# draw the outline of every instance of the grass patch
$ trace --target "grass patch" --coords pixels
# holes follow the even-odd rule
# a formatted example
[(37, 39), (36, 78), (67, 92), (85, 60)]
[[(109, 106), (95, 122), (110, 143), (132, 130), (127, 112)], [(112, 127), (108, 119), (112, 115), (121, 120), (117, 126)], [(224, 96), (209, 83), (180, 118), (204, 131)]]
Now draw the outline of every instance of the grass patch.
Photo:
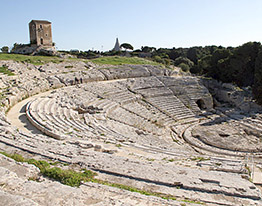
[(42, 65), (51, 62), (56, 63), (60, 63), (64, 61), (65, 60), (58, 57), (52, 56), (32, 56), (17, 54), (10, 54), (0, 53), (0, 60), (13, 60), (18, 62), (29, 63), (36, 65)]
[(125, 190), (132, 192), (134, 192), (149, 196), (153, 196), (163, 198), (161, 199), (171, 200), (175, 200), (189, 203), (200, 204), (202, 205), (205, 204), (199, 201), (187, 200), (182, 200), (178, 199), (174, 196), (173, 195), (169, 195), (162, 193), (148, 191), (140, 189), (134, 187), (121, 184), (117, 183), (113, 183), (106, 181), (97, 179), (93, 179), (92, 182), (109, 186)]
[(71, 186), (80, 186), (80, 185), (82, 181), (86, 182), (91, 181), (96, 174), (96, 173), (93, 172), (85, 169), (80, 172), (77, 172), (73, 170), (64, 170), (60, 168), (56, 167), (52, 167), (54, 168), (48, 168), (43, 171), (43, 174), (48, 177), (58, 181), (62, 183), (63, 184)]
[(93, 179), (95, 180), (92, 180), (92, 182), (101, 184), (117, 188), (125, 190), (132, 192), (136, 192), (144, 195), (151, 196), (159, 196), (160, 194), (161, 193), (156, 193), (143, 190), (130, 186), (125, 185), (117, 183), (113, 183), (106, 181), (97, 179)]
[(117, 65), (130, 64), (143, 65), (147, 64), (148, 65), (162, 65), (160, 64), (143, 58), (133, 57), (128, 57), (112, 56), (113, 57), (109, 56), (111, 57), (102, 57), (90, 60), (91, 62), (99, 64)]
[(92, 180), (96, 174), (97, 173), (85, 169), (79, 172), (70, 169), (66, 170), (56, 167), (51, 167), (51, 164), (45, 161), (41, 160), (30, 159), (26, 159), (20, 155), (18, 154), (8, 154), (4, 152), (0, 152), (2, 154), (13, 159), (18, 162), (26, 162), (30, 164), (32, 164), (39, 168), (41, 173), (45, 176), (60, 182), (63, 184), (76, 187), (79, 187), (82, 181), (87, 182)]
[(6, 74), (6, 75), (10, 76), (14, 76), (15, 74), (9, 70), (8, 71), (8, 67), (7, 66), (4, 66), (0, 67), (0, 73)]

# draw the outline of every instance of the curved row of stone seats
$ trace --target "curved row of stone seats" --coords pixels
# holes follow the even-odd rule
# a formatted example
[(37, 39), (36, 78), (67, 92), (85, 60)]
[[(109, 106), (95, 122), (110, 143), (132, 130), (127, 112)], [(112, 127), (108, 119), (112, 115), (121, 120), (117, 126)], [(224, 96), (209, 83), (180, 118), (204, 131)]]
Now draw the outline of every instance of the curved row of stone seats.
[(145, 101), (141, 100), (140, 102), (139, 100), (139, 103), (146, 107), (152, 114), (157, 114), (159, 118), (158, 117), (157, 123), (160, 123), (158, 124), (166, 126), (173, 125), (176, 121), (176, 120), (168, 115), (166, 114), (162, 111), (150, 104), (149, 104)]
[[(86, 85), (85, 84), (83, 88), (86, 92), (82, 93), (80, 92), (78, 96), (82, 97), (83, 104), (80, 100), (80, 102), (79, 106), (83, 113), (82, 114), (85, 124), (85, 126), (87, 126), (92, 129), (93, 135), (90, 134), (89, 136), (94, 136), (94, 134), (100, 136), (97, 138), (103, 139), (103, 137), (99, 134), (102, 134), (108, 138), (108, 135), (115, 136), (120, 135), (113, 132), (109, 129), (104, 127), (101, 125), (97, 124), (97, 120), (91, 116), (88, 112), (86, 114), (85, 110), (87, 111), (89, 107), (90, 107), (94, 108), (94, 112), (93, 114), (98, 114), (102, 112), (107, 113), (114, 108), (119, 105), (118, 103), (104, 98), (100, 95), (99, 98), (94, 97), (97, 95), (93, 95), (90, 99), (90, 94), (92, 95), (92, 90), (96, 90), (98, 86), (102, 86), (98, 83), (90, 83), (92, 84), (88, 86)], [(81, 124), (84, 122), (79, 120), (77, 112), (70, 109), (70, 105), (68, 104), (63, 104), (63, 102), (58, 103), (64, 106), (63, 112), (60, 116), (66, 118), (66, 121), (69, 122), (75, 126), (77, 130), (84, 130), (83, 126), (83, 124), (81, 128)], [(68, 97), (71, 98), (70, 97), (70, 92), (68, 92), (69, 96), (67, 97), (64, 97), (59, 100), (62, 101), (68, 101)], [(78, 100), (76, 100), (71, 106), (76, 104), (77, 105)], [(119, 139), (121, 138), (113, 138), (113, 136), (111, 139)], [(93, 118), (91, 122), (90, 118)], [(83, 97), (87, 97), (88, 96), (88, 98), (83, 98)], [(106, 88), (105, 86), (102, 88)], [(74, 110), (78, 110), (77, 108)], [(86, 93), (87, 91), (88, 95)]]
[(47, 122), (46, 123), (51, 125), (53, 126), (53, 130), (56, 130), (60, 132), (68, 132), (71, 128), (67, 126), (69, 125), (63, 124), (63, 123), (58, 117), (57, 119), (56, 110), (57, 112), (57, 107), (56, 102), (51, 99), (46, 99), (41, 101), (45, 102), (44, 103), (44, 107), (43, 107), (41, 112), (40, 112), (42, 115), (42, 119)]
[[(68, 104), (67, 104), (63, 106), (61, 111), (58, 115), (61, 117), (77, 131), (78, 135), (82, 133), (82, 135), (86, 136), (87, 134), (91, 139), (95, 135), (104, 134), (99, 136), (99, 139), (104, 139), (104, 135), (109, 136), (107, 135), (115, 136), (120, 135), (113, 132), (109, 129), (104, 127), (101, 125), (96, 124), (96, 119), (92, 117), (92, 122), (90, 119), (92, 115), (90, 115), (87, 113), (82, 115), (83, 117), (83, 121), (79, 120), (79, 116), (77, 111), (72, 110)], [(98, 109), (97, 113), (100, 113), (99, 109), (100, 110), (106, 113), (118, 105), (117, 103), (106, 99), (90, 98), (92, 99), (90, 99), (84, 103), (84, 108), (88, 108), (89, 106), (93, 106), (93, 108), (97, 108)], [(61, 102), (59, 102), (59, 104), (64, 104)], [(112, 136), (112, 139), (116, 139), (115, 137), (113, 138)], [(121, 137), (122, 140), (124, 138), (122, 137)]]
[(199, 82), (197, 78), (191, 77), (187, 76), (189, 77), (183, 76), (184, 77), (178, 76), (180, 77), (161, 76), (159, 76), (157, 77), (159, 81), (160, 81), (167, 87), (175, 86), (186, 87), (195, 85), (199, 85)]
[(246, 133), (255, 134), (256, 136), (260, 136), (262, 132), (262, 119), (256, 117), (256, 118), (253, 117), (243, 118), (243, 116), (238, 117), (234, 116), (231, 115), (230, 118), (232, 118), (231, 122), (235, 125), (246, 130)]
[(112, 101), (119, 102), (117, 103), (124, 104), (130, 102), (136, 101), (138, 98), (137, 96), (126, 89), (127, 90), (113, 91), (108, 93), (102, 96), (104, 97), (111, 100)]
[(70, 120), (68, 119), (64, 116), (64, 112), (65, 108), (57, 107), (56, 110), (55, 116), (58, 123), (60, 123), (60, 127), (64, 128), (64, 133), (66, 134), (70, 134), (70, 136), (76, 136), (81, 135), (81, 131), (77, 130), (75, 125), (70, 121), (72, 120), (68, 121)]
[[(51, 132), (55, 134), (60, 134), (65, 132), (69, 132), (67, 131), (68, 127), (68, 124), (61, 124), (61, 121), (54, 117), (54, 114), (49, 112), (48, 111), (53, 104), (50, 105), (50, 99), (46, 98), (40, 98), (32, 102), (28, 108), (32, 117), (33, 117), (35, 121), (41, 122), (45, 122), (44, 126), (43, 124), (42, 124), (44, 128), (46, 128), (50, 129)], [(30, 116), (28, 116), (29, 118), (30, 120)], [(44, 129), (39, 129), (42, 130)]]
[[(129, 142), (133, 143), (136, 142), (140, 142), (144, 140), (146, 136), (143, 136), (143, 138), (141, 138), (140, 133), (138, 133), (136, 132), (140, 130), (138, 128), (128, 125), (125, 123), (114, 119), (108, 118), (107, 117), (107, 121), (96, 121), (96, 123), (95, 123), (97, 128), (101, 129), (101, 130), (106, 138), (106, 140), (110, 140), (113, 142), (123, 142), (127, 143)], [(152, 136), (151, 134), (150, 137)]]
[(128, 79), (124, 82), (122, 82), (125, 86), (126, 88), (130, 88), (130, 90), (134, 91), (136, 90), (149, 88), (160, 87), (164, 87), (165, 85), (160, 81), (159, 81), (157, 77), (153, 76), (149, 77), (144, 77)]
[(27, 117), (39, 130), (48, 135), (58, 139), (65, 139), (66, 135), (75, 136), (81, 136), (86, 135), (92, 136), (92, 129), (80, 121), (76, 111), (69, 108), (62, 108), (57, 104), (55, 100), (48, 98), (42, 99), (44, 98), (40, 98), (28, 104), (27, 109)]
[[(130, 79), (124, 81), (105, 83), (90, 83), (89, 85), (85, 85), (85, 90), (92, 92), (96, 92), (99, 96), (101, 98), (107, 98), (122, 104), (125, 103), (136, 101), (137, 97), (139, 100), (139, 96), (136, 95), (128, 90), (127, 91), (127, 86), (131, 90), (135, 88), (140, 90), (137, 90), (134, 92), (139, 93), (139, 91), (144, 91), (143, 95), (145, 95), (145, 96), (150, 94), (152, 96), (161, 95), (165, 94), (166, 95), (172, 95), (172, 92), (167, 88), (163, 87), (163, 83), (162, 83), (155, 77), (140, 77), (142, 78)], [(172, 122), (172, 118), (168, 121)]]
[[(177, 96), (183, 104), (189, 108), (194, 112), (197, 114), (198, 112), (199, 114), (199, 108), (195, 102), (195, 101), (190, 98), (187, 94), (188, 93), (182, 82), (181, 82), (179, 78), (171, 77), (157, 77), (158, 80), (162, 82), (165, 86), (167, 91), (169, 91), (170, 94), (173, 93), (173, 95)], [(195, 83), (195, 81), (192, 81), (192, 83)]]
[(198, 105), (197, 105), (195, 101), (190, 98), (189, 97), (187, 94), (182, 94), (184, 95), (177, 95), (177, 96), (182, 103), (192, 111), (196, 114), (199, 114), (200, 113), (200, 109)]
[(125, 87), (121, 88), (120, 87), (121, 85), (116, 82), (108, 82), (104, 81), (106, 82), (92, 82), (84, 85), (80, 88), (85, 88), (83, 89), (94, 94), (102, 95), (112, 91), (118, 91), (116, 90), (126, 89)]
[(148, 133), (159, 134), (159, 129), (155, 124), (151, 123), (145, 119), (140, 116), (139, 116), (134, 113), (132, 113), (125, 109), (121, 107), (118, 107), (108, 113), (107, 117), (114, 120), (138, 129), (148, 132)]
[(155, 108), (144, 102), (140, 101), (136, 101), (134, 102), (130, 102), (122, 106), (124, 108), (129, 111), (134, 113), (139, 116), (152, 122), (158, 125), (164, 126), (171, 125), (175, 123), (175, 120), (166, 115)]
[[(115, 102), (111, 101), (107, 99), (101, 98), (102, 99), (97, 99), (94, 101), (88, 103), (88, 102), (85, 103), (85, 107), (93, 106), (93, 107), (98, 109), (99, 110), (104, 111), (102, 112), (107, 112), (107, 110), (109, 110), (116, 106), (117, 105), (119, 105)], [(101, 111), (96, 111), (99, 112)]]
[[(193, 112), (198, 113), (200, 112), (200, 108), (197, 104), (197, 101), (201, 99), (203, 102), (207, 102), (208, 109), (210, 104), (212, 105), (210, 101), (212, 100), (211, 96), (207, 96), (207, 92), (205, 93), (200, 93), (191, 91), (186, 88), (188, 87), (180, 87), (180, 88), (176, 86), (170, 86), (169, 88), (173, 93), (175, 95), (187, 106), (190, 107)], [(202, 109), (204, 109), (203, 107)]]
[(173, 95), (172, 90), (171, 92), (168, 88), (164, 87), (154, 87), (150, 88), (144, 88), (137, 90), (135, 90), (135, 92), (141, 95), (146, 98), (148, 97), (163, 96)]
[(73, 126), (75, 130), (79, 132), (82, 131), (90, 131), (89, 127), (82, 122), (79, 118), (78, 112), (73, 110), (74, 109), (69, 108), (65, 108), (61, 111), (63, 111), (64, 116), (66, 119), (66, 121), (70, 122)]
[(138, 98), (135, 94), (131, 92), (123, 85), (118, 82), (111, 82), (107, 83), (103, 82), (98, 82), (100, 83), (94, 83), (91, 85), (87, 86), (86, 84), (85, 88), (84, 86), (85, 90), (97, 95), (100, 99), (108, 99), (112, 101), (119, 102), (117, 103), (123, 104), (129, 102), (134, 101)]
[(78, 137), (80, 136), (91, 137), (92, 135), (93, 129), (84, 124), (80, 121), (78, 116), (76, 117), (72, 117), (72, 115), (70, 115), (70, 109), (72, 112), (72, 109), (70, 108), (58, 106), (53, 106), (53, 111), (51, 116), (55, 117), (55, 121), (57, 121), (60, 125), (61, 128), (65, 128), (64, 129), (65, 134), (70, 134), (70, 136)]
[[(158, 77), (159, 80), (174, 93), (177, 97), (182, 98), (181, 100), (183, 103), (191, 105), (192, 109), (197, 113), (199, 112), (199, 109), (197, 104), (196, 104), (199, 99), (205, 103), (204, 107), (208, 109), (212, 108), (213, 107), (213, 103), (212, 98), (206, 87), (203, 86), (201, 82), (197, 79), (192, 77), (182, 77), (184, 78), (178, 77)], [(187, 96), (186, 100), (183, 100), (183, 96)]]
[(260, 136), (262, 132), (262, 121), (254, 119), (248, 118), (247, 119), (241, 120), (240, 120), (241, 122), (239, 123), (245, 127), (249, 128), (251, 131), (252, 129), (251, 133), (255, 134), (255, 133)]
[(31, 102), (27, 108), (28, 108), (31, 116), (32, 117), (40, 124), (47, 128), (47, 129), (52, 130), (54, 125), (51, 123), (46, 122), (46, 119), (43, 113), (43, 107), (44, 109), (46, 99), (42, 98), (40, 98)]
[(171, 95), (169, 96), (164, 96), (147, 98), (146, 101), (147, 101), (151, 104), (157, 108), (170, 116), (176, 120), (186, 119), (187, 118), (191, 118), (195, 116), (195, 114), (182, 103), (176, 96), (171, 96)]
[(129, 65), (130, 68), (134, 68), (138, 66), (145, 68), (150, 74), (150, 76), (170, 76), (174, 74), (176, 74), (173, 70), (167, 69), (162, 67), (162, 66), (146, 65)]
[(134, 66), (129, 65), (126, 65), (122, 66), (118, 66), (118, 68), (113, 67), (109, 68), (102, 68), (98, 70), (105, 76), (107, 80), (120, 79), (126, 78), (145, 77), (149, 76), (152, 74), (146, 68), (140, 65), (132, 65)]
[(47, 124), (42, 121), (40, 117), (35, 115), (36, 112), (35, 111), (34, 113), (32, 108), (30, 108), (31, 104), (31, 102), (29, 102), (26, 107), (26, 115), (28, 119), (31, 123), (34, 126), (39, 130), (45, 134), (59, 140), (64, 139), (64, 137), (59, 134), (53, 132), (52, 128), (50, 128)]
[(15, 137), (14, 139), (12, 135), (7, 135), (1, 134), (2, 139), (1, 137), (0, 143), (1, 142), (12, 147), (20, 150), (30, 152), (28, 153), (39, 155), (43, 157), (45, 157), (49, 159), (58, 160), (68, 162), (72, 159), (73, 156), (72, 151), (76, 151), (78, 150), (78, 146), (74, 144), (66, 144), (62, 141), (58, 141), (52, 138), (48, 137), (49, 136), (53, 137), (55, 136), (47, 135), (40, 135), (42, 134), (33, 135), (19, 131), (19, 133), (15, 133), (16, 139)]
[(67, 86), (72, 85), (83, 83), (85, 83), (95, 81), (101, 81), (106, 80), (105, 75), (104, 77), (103, 73), (98, 70), (94, 69), (90, 69), (90, 70), (76, 72), (72, 72), (61, 74), (57, 74), (53, 76), (54, 77), (48, 79), (51, 85), (53, 85), (58, 84), (57, 80), (63, 84)]
[[(43, 107), (41, 112), (40, 112), (42, 115), (42, 120), (46, 122), (47, 124), (52, 125), (52, 129), (54, 133), (61, 133), (73, 135), (79, 135), (79, 132), (86, 130), (86, 129), (84, 126), (80, 127), (77, 125), (70, 123), (71, 122), (67, 120), (71, 119), (74, 120), (71, 116), (69, 118), (65, 118), (65, 120), (63, 120), (58, 112), (60, 107), (54, 99), (50, 98), (47, 98), (43, 100), (40, 100), (44, 102), (44, 107)], [(76, 127), (78, 127), (78, 131), (77, 129)]]
[(108, 119), (105, 123), (105, 121), (101, 121), (101, 122), (97, 119), (93, 117), (94, 116), (88, 114), (84, 114), (83, 117), (86, 124), (91, 125), (91, 126), (94, 130), (93, 134), (97, 134), (96, 137), (96, 139), (102, 139), (107, 141), (118, 142), (123, 142), (128, 140), (129, 138), (124, 135), (123, 134), (118, 132), (112, 128), (106, 126), (107, 123), (114, 120), (112, 120)]

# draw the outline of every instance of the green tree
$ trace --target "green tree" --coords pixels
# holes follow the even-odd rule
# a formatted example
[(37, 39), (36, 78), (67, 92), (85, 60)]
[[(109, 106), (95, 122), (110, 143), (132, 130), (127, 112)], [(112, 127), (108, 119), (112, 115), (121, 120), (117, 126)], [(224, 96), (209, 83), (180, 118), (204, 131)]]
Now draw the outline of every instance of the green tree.
[(176, 66), (181, 65), (179, 64), (183, 63), (189, 66), (190, 68), (193, 67), (194, 63), (195, 62), (193, 62), (189, 59), (185, 57), (179, 57), (175, 59), (174, 64)]
[(153, 56), (152, 60), (153, 58), (153, 61), (159, 62), (157, 63), (165, 64), (164, 58), (163, 60), (160, 56), (156, 55), (157, 56)]
[(191, 47), (187, 52), (187, 58), (189, 59), (193, 62), (195, 63), (193, 64), (197, 64), (198, 59), (201, 52), (199, 47)]
[(211, 63), (212, 56), (213, 55), (209, 54), (198, 60), (198, 74), (207, 74), (208, 72), (209, 71), (210, 71), (212, 66)]
[(230, 59), (230, 68), (232, 75), (233, 80), (237, 85), (242, 86), (252, 86), (254, 82), (255, 63), (258, 56), (258, 54), (261, 49), (261, 44), (257, 42), (248, 42), (234, 49), (232, 57)]
[(2, 53), (8, 53), (9, 51), (9, 47), (7, 46), (3, 46), (1, 49)]
[(258, 54), (258, 55), (255, 62), (255, 69), (254, 80), (254, 84), (252, 90), (253, 93), (255, 98), (259, 104), (262, 104), (262, 52), (261, 50)]
[(155, 47), (143, 46), (141, 48), (142, 53), (143, 52), (150, 53), (156, 51), (156, 48)]
[(134, 49), (132, 45), (128, 43), (124, 43), (120, 45), (120, 48), (124, 48), (126, 50), (133, 50)]

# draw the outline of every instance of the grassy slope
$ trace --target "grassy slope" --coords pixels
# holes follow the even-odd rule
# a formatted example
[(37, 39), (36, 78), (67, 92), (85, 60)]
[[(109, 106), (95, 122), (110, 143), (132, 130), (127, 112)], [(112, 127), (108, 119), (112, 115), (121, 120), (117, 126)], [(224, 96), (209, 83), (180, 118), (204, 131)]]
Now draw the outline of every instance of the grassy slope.
[(129, 64), (143, 65), (147, 64), (152, 65), (160, 65), (160, 64), (143, 58), (133, 57), (126, 57), (114, 56), (110, 56), (108, 57), (101, 57), (96, 59), (90, 60), (94, 63), (101, 64), (118, 65)]
[[(12, 60), (20, 62), (25, 62), (30, 63), (36, 65), (41, 65), (45, 64), (49, 62), (58, 63), (65, 61), (85, 61), (87, 60), (79, 59), (65, 59), (67, 60), (58, 57), (44, 56), (32, 56), (16, 54), (8, 54), (0, 53), (0, 60)], [(110, 56), (108, 57), (102, 57), (95, 59), (90, 60), (91, 62), (99, 64), (117, 65), (130, 64), (143, 65), (147, 64), (152, 65), (162, 65), (160, 64), (143, 58), (133, 57), (126, 57), (114, 56)]]
[(65, 61), (62, 59), (57, 57), (41, 56), (31, 56), (16, 54), (8, 54), (0, 53), (0, 60), (12, 60), (20, 62), (24, 62), (31, 63), (35, 65), (42, 65), (49, 62), (57, 63)]
[(4, 67), (0, 67), (0, 73), (7, 74), (5, 75), (11, 76), (16, 75), (14, 73), (9, 70), (8, 69), (6, 66), (2, 66)]

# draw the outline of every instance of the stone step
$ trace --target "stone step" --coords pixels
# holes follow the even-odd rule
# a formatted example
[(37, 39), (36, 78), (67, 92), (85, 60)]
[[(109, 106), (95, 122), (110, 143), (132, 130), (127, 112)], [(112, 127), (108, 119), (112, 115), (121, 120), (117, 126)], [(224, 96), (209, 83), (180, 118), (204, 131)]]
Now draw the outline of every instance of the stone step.
[(65, 123), (61, 121), (60, 120), (57, 116), (56, 111), (57, 113), (57, 107), (58, 109), (56, 102), (51, 100), (47, 100), (47, 102), (45, 102), (44, 110), (43, 112), (48, 123), (51, 122), (51, 124), (55, 125), (55, 126), (58, 130), (63, 131), (70, 129), (67, 124), (63, 124)]
[[(39, 124), (39, 126), (46, 128), (49, 130), (52, 130), (52, 124), (48, 125), (44, 117), (40, 111), (38, 110), (39, 106), (38, 107), (39, 101), (35, 100), (33, 101), (29, 103), (28, 102), (27, 112), (28, 110), (27, 117), (28, 119), (33, 121), (37, 123), (35, 124)], [(42, 101), (41, 104), (43, 103)]]

